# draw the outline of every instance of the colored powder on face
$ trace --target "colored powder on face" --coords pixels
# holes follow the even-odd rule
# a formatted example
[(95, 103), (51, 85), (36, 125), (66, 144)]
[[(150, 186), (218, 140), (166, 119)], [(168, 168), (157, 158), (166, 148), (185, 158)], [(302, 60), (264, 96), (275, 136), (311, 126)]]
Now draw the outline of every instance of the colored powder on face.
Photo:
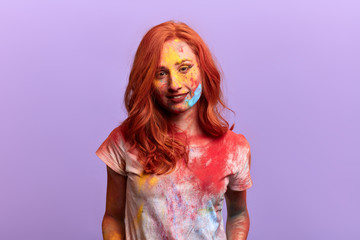
[(164, 50), (162, 54), (163, 61), (166, 63), (173, 63), (177, 62), (181, 60), (181, 58), (178, 53), (176, 48), (174, 46), (170, 45), (166, 45), (165, 47), (164, 45)]
[(194, 93), (194, 95), (190, 100), (186, 99), (186, 101), (191, 108), (199, 99), (201, 95), (202, 87), (200, 82)]

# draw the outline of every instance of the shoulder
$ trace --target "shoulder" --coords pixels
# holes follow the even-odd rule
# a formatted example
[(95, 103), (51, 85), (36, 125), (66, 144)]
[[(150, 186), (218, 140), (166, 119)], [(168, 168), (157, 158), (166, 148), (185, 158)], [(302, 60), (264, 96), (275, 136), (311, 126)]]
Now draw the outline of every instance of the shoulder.
[(126, 145), (126, 141), (125, 141), (122, 125), (115, 127), (110, 133), (108, 137), (110, 141), (119, 146), (124, 147)]
[(121, 125), (116, 127), (111, 131), (109, 136), (111, 136), (113, 138), (123, 138), (123, 134)]
[(237, 133), (234, 132), (230, 130), (228, 132), (228, 137), (227, 141), (231, 142), (235, 145), (236, 145), (241, 148), (245, 149), (249, 149), (250, 147), (250, 145), (247, 139), (244, 135), (245, 134)]
[(248, 166), (250, 167), (251, 156), (251, 152), (250, 145), (247, 139), (244, 134), (232, 132), (233, 139), (234, 153), (235, 158), (238, 164), (238, 166)]

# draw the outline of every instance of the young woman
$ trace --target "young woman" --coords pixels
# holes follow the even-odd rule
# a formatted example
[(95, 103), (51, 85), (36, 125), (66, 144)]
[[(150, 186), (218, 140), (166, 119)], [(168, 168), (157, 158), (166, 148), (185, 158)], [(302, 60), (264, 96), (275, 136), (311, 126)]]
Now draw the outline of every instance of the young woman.
[[(221, 77), (208, 48), (199, 35), (186, 24), (172, 21), (168, 21), (158, 25), (149, 30), (141, 41), (136, 53), (124, 99), (128, 114), (128, 118), (112, 131), (96, 152), (97, 156), (106, 163), (108, 176), (105, 214), (103, 218), (102, 227), (104, 239), (126, 239), (137, 240), (185, 239), (198, 240), (215, 239), (246, 239), (249, 228), (249, 217), (246, 204), (246, 190), (252, 186), (250, 174), (250, 146), (244, 135), (232, 132), (234, 125), (229, 129), (229, 123), (220, 115), (218, 104), (228, 109), (223, 102), (220, 86)], [(228, 214), (225, 232), (222, 216), (222, 209), (224, 197), (226, 201)]]

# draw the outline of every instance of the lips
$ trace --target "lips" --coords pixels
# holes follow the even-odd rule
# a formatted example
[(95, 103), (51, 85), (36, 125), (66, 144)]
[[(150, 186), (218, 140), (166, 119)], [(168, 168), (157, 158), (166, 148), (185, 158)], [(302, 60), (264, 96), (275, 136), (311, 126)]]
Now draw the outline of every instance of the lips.
[(169, 95), (166, 97), (171, 98), (183, 96), (189, 94), (187, 93), (182, 93), (184, 94), (179, 94)]
[(168, 96), (169, 100), (175, 103), (179, 103), (184, 101), (188, 93), (184, 93), (186, 94), (182, 94), (172, 95)]

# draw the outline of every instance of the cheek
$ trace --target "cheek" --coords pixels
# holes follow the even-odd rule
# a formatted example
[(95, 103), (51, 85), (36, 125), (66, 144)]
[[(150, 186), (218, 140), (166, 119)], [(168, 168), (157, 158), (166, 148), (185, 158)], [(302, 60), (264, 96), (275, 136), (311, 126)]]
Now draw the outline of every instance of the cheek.
[(159, 95), (163, 95), (166, 90), (166, 83), (165, 85), (164, 81), (155, 81), (153, 84), (155, 92)]
[(190, 72), (189, 77), (189, 81), (188, 79), (189, 85), (190, 85), (192, 89), (196, 89), (202, 81), (201, 82), (201, 78), (200, 73), (198, 69), (194, 69), (194, 70)]

